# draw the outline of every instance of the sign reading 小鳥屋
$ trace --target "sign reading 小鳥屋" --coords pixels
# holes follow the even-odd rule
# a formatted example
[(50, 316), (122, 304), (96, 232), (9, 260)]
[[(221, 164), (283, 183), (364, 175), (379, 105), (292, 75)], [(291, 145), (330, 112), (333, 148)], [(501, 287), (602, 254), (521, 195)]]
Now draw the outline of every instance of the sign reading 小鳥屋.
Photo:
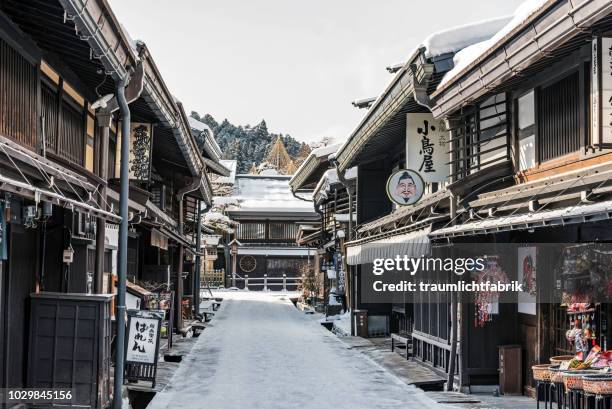
[(406, 146), (406, 166), (418, 172), (424, 182), (443, 182), (447, 180), (450, 168), (449, 163), (448, 147), (449, 133), (441, 120), (435, 120), (431, 113), (407, 113)]

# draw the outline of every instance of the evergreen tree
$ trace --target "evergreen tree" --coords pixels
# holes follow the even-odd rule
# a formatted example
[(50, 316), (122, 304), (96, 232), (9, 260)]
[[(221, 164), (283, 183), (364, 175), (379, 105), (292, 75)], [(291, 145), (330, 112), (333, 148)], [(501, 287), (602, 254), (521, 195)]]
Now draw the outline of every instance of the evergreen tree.
[(201, 115), (192, 111), (191, 116), (201, 121), (209, 126), (213, 132), (216, 140), (222, 150), (224, 159), (237, 159), (237, 173), (248, 173), (254, 163), (256, 167), (265, 161), (276, 141), (280, 138), (286, 152), (293, 163), (288, 170), (294, 169), (297, 163), (301, 162), (305, 144), (298, 141), (289, 135), (270, 133), (264, 118), (256, 126), (237, 126), (225, 119), (219, 124), (211, 114)]

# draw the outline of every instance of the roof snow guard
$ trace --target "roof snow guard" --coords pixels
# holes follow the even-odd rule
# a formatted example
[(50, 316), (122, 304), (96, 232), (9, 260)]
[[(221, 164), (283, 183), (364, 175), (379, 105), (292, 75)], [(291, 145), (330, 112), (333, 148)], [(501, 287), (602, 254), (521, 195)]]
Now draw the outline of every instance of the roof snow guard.
[(104, 0), (58, 0), (66, 12), (66, 19), (74, 21), (77, 30), (82, 39), (87, 41), (93, 52), (93, 57), (99, 59), (109, 74), (116, 80), (127, 78), (129, 67), (134, 67), (138, 59), (112, 11)]

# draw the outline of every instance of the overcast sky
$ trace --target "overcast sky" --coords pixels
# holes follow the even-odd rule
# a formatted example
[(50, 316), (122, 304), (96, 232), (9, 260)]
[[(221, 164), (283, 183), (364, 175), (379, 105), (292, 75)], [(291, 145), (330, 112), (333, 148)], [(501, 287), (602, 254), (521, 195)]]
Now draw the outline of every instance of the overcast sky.
[(366, 112), (352, 107), (351, 101), (378, 95), (392, 78), (384, 68), (406, 60), (411, 52), (432, 32), (458, 25), (510, 14), (523, 0), (227, 0), (110, 0), (113, 9), (132, 37), (146, 42), (168, 86), (189, 112), (210, 113), (219, 121), (225, 118), (236, 124), (255, 124), (265, 117), (270, 131), (289, 134), (302, 141), (315, 141), (326, 135), (343, 141), (352, 131)]

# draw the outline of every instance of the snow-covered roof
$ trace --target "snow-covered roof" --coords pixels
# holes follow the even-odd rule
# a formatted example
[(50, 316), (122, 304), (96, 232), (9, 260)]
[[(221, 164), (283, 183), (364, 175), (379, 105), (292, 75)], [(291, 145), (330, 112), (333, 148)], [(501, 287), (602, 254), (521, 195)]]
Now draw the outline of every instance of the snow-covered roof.
[[(412, 75), (410, 70), (405, 68), (397, 70), (397, 74), (393, 77), (387, 86), (374, 102), (350, 135), (338, 149), (336, 154), (341, 169), (353, 165), (352, 160), (360, 153), (367, 142), (387, 123), (388, 116), (395, 114), (388, 106), (396, 106), (398, 112), (402, 104), (390, 104), (401, 98), (408, 100), (413, 95), (405, 89), (412, 81), (405, 81), (407, 75)], [(511, 17), (502, 17), (463, 25), (437, 32), (431, 34), (411, 52), (404, 67), (408, 67), (412, 63), (423, 53), (426, 58), (430, 58), (446, 54), (458, 52), (462, 49), (492, 36), (510, 21)]]
[(230, 170), (230, 176), (221, 176), (216, 178), (213, 182), (215, 184), (234, 184), (235, 182), (237, 167), (237, 160), (220, 160), (221, 165)]
[(257, 175), (237, 175), (236, 180), (234, 194), (226, 199), (237, 200), (240, 205), (231, 207), (227, 209), (233, 213), (252, 212), (273, 213), (310, 212), (314, 213), (312, 202), (301, 200), (294, 197), (289, 187), (290, 176), (281, 175), (277, 176)]
[(533, 14), (540, 10), (549, 0), (525, 0), (515, 11), (512, 16), (505, 18), (506, 22), (494, 32), (464, 48), (455, 55), (453, 59), (454, 63), (454, 68), (447, 72), (438, 86), (438, 89), (442, 88), (472, 63), (502, 40), (511, 32), (518, 27)]
[(208, 125), (190, 116), (189, 115), (188, 120), (189, 124), (192, 129), (202, 132), (203, 131), (208, 131), (212, 132), (212, 131)]
[[(320, 196), (321, 197), (326, 198), (330, 191), (331, 186), (340, 183), (336, 169), (328, 169), (321, 178), (318, 183), (314, 190), (313, 194), (318, 202)], [(348, 180), (355, 179), (357, 176), (357, 166), (349, 168), (345, 172), (345, 178)]]
[(206, 142), (209, 146), (208, 147), (216, 160), (218, 160), (221, 157), (222, 153), (221, 149), (215, 139), (214, 133), (210, 127), (206, 124), (190, 116), (188, 118), (189, 125), (192, 131), (196, 131), (198, 133), (204, 133), (206, 136)]
[(316, 148), (311, 151), (311, 155), (312, 155), (318, 158), (322, 157), (326, 157), (330, 155), (331, 154), (335, 153), (340, 146), (342, 144), (338, 143), (334, 143), (336, 144), (331, 144), (329, 145)]
[(290, 184), (292, 186), (300, 186), (304, 181), (310, 177), (312, 173), (316, 171), (318, 165), (327, 160), (329, 156), (336, 153), (338, 148), (343, 144), (339, 143), (314, 148), (298, 168), (292, 177)]
[(483, 41), (490, 38), (510, 21), (511, 16), (506, 16), (458, 26), (431, 34), (424, 41), (422, 46), (426, 48), (425, 56), (429, 58), (448, 53), (454, 53), (476, 43)]

